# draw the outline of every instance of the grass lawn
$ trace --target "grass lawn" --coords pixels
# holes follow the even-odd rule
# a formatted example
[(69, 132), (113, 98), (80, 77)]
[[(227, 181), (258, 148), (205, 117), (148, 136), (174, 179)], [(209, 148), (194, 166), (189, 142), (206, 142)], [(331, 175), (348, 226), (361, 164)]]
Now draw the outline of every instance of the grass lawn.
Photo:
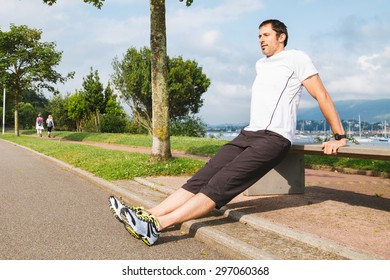
[(168, 162), (158, 163), (150, 161), (149, 155), (140, 153), (132, 153), (124, 151), (109, 150), (80, 144), (76, 144), (63, 141), (52, 141), (46, 138), (30, 137), (18, 137), (6, 134), (0, 136), (0, 138), (28, 147), (43, 154), (53, 157), (94, 174), (99, 177), (108, 180), (131, 179), (135, 177), (158, 176), (169, 176), (189, 175), (193, 174), (205, 164), (205, 161), (187, 158), (174, 158)]
[[(141, 147), (152, 147), (152, 137), (147, 135), (122, 134), (108, 133), (94, 133), (80, 132), (82, 133), (63, 131), (54, 131), (54, 136), (75, 141), (82, 141), (101, 142), (105, 143)], [(219, 150), (222, 145), (228, 142), (227, 140), (204, 138), (190, 137), (179, 137), (173, 136), (170, 138), (171, 144), (171, 148), (174, 150), (183, 151), (187, 153), (206, 156), (212, 156)], [(21, 134), (28, 135), (36, 135), (36, 130), (29, 130), (27, 131), (22, 131)]]

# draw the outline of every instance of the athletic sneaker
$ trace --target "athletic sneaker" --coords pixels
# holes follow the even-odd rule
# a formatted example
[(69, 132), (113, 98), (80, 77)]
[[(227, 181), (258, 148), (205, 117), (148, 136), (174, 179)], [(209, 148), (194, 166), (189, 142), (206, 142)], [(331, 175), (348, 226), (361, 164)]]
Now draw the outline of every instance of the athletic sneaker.
[(125, 223), (122, 218), (120, 214), (122, 208), (128, 208), (132, 211), (137, 212), (142, 211), (145, 209), (142, 207), (129, 207), (115, 197), (114, 196), (110, 196), (109, 199), (110, 208), (115, 218), (119, 220), (120, 222)]
[(153, 245), (157, 240), (160, 234), (158, 230), (158, 222), (156, 218), (152, 215), (143, 215), (141, 211), (135, 212), (128, 208), (123, 207), (120, 212), (121, 217), (125, 224), (126, 229), (130, 234), (136, 238), (140, 238), (143, 242), (149, 246)]

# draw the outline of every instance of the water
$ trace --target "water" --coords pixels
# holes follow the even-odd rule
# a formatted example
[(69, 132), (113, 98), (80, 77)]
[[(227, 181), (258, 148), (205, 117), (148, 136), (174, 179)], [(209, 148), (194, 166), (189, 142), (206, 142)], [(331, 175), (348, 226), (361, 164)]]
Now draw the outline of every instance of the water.
[[(378, 140), (381, 138), (361, 138), (361, 140), (358, 145), (367, 147), (388, 147), (390, 150), (390, 142), (380, 141)], [(229, 140), (229, 141), (234, 139), (239, 133), (240, 132), (207, 132), (206, 134), (206, 138), (211, 138), (213, 137), (218, 139)], [(317, 136), (305, 136), (299, 135), (294, 139), (293, 143), (298, 144), (317, 144), (319, 143), (315, 141), (316, 137)], [(348, 145), (352, 146), (353, 145), (357, 145), (357, 144), (354, 143), (350, 141), (348, 141)], [(355, 137), (356, 140), (359, 141), (359, 137)], [(365, 141), (369, 140), (372, 142), (367, 142)], [(320, 136), (321, 139), (324, 136)]]

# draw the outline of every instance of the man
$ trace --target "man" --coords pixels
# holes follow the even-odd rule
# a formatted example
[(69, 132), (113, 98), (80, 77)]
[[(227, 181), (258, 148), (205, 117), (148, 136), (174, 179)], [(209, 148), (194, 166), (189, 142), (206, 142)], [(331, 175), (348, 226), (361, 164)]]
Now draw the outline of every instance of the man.
[(256, 62), (256, 76), (252, 89), (250, 123), (235, 139), (223, 146), (217, 154), (183, 186), (155, 207), (147, 210), (139, 207), (127, 207), (113, 196), (109, 198), (111, 210), (116, 218), (124, 224), (126, 228), (134, 237), (142, 239), (147, 245), (153, 245), (159, 237), (160, 232), (170, 226), (203, 216), (215, 208), (219, 208), (223, 206), (254, 183), (279, 163), (287, 155), (295, 132), (296, 122), (296, 114), (301, 92), (303, 86), (316, 99), (323, 114), (327, 120), (337, 140), (323, 143), (324, 154), (335, 154), (339, 147), (346, 145), (345, 133), (333, 103), (309, 57), (305, 53), (295, 50), (284, 50), (288, 40), (287, 28), (283, 23), (277, 20), (267, 20), (259, 25), (259, 39), (262, 52), (265, 56)]

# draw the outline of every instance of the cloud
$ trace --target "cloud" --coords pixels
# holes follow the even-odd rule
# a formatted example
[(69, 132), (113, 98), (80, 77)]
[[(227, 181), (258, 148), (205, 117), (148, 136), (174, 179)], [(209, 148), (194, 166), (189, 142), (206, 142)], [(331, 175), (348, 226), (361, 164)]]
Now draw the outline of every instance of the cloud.
[(342, 17), (325, 31), (319, 32), (312, 36), (311, 51), (312, 58), (320, 73), (326, 87), (334, 100), (359, 99), (372, 99), (389, 98), (390, 70), (390, 46), (389, 41), (383, 39), (384, 34), (389, 34), (390, 30), (390, 25), (381, 16), (365, 16), (354, 14), (348, 14), (344, 17)]
[(375, 55), (367, 56), (360, 56), (358, 59), (358, 63), (360, 66), (361, 70), (366, 71), (375, 71), (381, 68), (381, 67), (379, 64), (375, 63), (375, 60), (381, 56), (378, 54), (373, 54)]
[(390, 47), (386, 47), (377, 53), (358, 56), (351, 61), (340, 60), (331, 67), (330, 67), (324, 71), (328, 72), (326, 85), (328, 89), (338, 100), (353, 99), (370, 99), (389, 98), (390, 70)]

